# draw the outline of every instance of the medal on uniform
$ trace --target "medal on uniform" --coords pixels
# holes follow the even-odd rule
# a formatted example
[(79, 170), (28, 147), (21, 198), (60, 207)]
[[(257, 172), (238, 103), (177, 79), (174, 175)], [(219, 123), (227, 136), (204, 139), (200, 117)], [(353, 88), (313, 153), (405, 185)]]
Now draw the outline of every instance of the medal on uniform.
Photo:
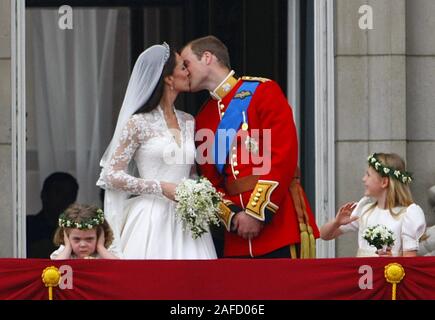
[(243, 131), (247, 131), (249, 127), (247, 122), (246, 121), (246, 116), (244, 111), (242, 112), (243, 118), (243, 123), (241, 127)]
[(245, 143), (245, 146), (246, 150), (250, 152), (255, 155), (258, 154), (259, 149), (259, 145), (258, 143), (253, 137), (247, 136), (244, 143)]

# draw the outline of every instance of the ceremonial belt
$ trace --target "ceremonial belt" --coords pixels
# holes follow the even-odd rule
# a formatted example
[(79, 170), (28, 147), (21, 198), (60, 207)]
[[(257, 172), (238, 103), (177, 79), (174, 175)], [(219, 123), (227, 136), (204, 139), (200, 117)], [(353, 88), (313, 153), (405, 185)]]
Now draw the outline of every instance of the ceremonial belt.
[(247, 191), (252, 191), (255, 187), (259, 179), (259, 175), (250, 175), (252, 176), (248, 176), (240, 178), (239, 179), (230, 181), (226, 180), (225, 183), (225, 189), (227, 194), (231, 196), (237, 195)]

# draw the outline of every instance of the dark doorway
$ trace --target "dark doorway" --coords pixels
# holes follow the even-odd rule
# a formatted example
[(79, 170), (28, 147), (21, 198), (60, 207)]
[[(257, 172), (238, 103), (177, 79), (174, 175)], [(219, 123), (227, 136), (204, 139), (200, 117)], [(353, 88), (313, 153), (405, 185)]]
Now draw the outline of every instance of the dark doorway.
[(315, 151), (314, 102), (315, 89), (314, 70), (314, 0), (305, 0), (300, 2), (301, 6), (300, 18), (301, 24), (301, 46), (300, 50), (301, 54), (301, 68), (300, 72), (301, 76), (301, 105), (300, 124), (301, 128), (300, 143), (300, 160), (302, 180), (307, 196), (314, 212), (315, 212)]

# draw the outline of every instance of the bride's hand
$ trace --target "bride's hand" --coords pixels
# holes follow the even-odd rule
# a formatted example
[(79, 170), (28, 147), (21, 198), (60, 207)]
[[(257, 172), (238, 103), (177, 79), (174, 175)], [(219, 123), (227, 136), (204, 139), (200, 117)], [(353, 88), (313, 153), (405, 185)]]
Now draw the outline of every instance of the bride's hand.
[(163, 195), (169, 199), (175, 201), (175, 192), (177, 185), (173, 183), (164, 182), (160, 182), (160, 183), (162, 190)]

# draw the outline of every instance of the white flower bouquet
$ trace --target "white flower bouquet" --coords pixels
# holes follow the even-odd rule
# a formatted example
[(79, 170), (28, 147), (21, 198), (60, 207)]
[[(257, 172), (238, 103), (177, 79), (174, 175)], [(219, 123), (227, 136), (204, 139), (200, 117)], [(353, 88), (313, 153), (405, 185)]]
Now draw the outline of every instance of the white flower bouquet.
[(184, 179), (177, 187), (175, 193), (175, 200), (177, 201), (176, 212), (183, 225), (184, 230), (189, 229), (191, 232), (194, 239), (201, 237), (202, 234), (208, 232), (208, 227), (210, 224), (219, 225), (219, 220), (218, 215), (219, 209), (219, 205), (222, 200), (222, 195), (218, 192), (216, 190), (208, 179), (202, 177), (196, 180)]
[(391, 248), (394, 244), (395, 238), (394, 233), (390, 230), (384, 225), (379, 224), (368, 228), (364, 230), (363, 237), (370, 245), (376, 247), (378, 250), (383, 249), (385, 252), (387, 248)]

